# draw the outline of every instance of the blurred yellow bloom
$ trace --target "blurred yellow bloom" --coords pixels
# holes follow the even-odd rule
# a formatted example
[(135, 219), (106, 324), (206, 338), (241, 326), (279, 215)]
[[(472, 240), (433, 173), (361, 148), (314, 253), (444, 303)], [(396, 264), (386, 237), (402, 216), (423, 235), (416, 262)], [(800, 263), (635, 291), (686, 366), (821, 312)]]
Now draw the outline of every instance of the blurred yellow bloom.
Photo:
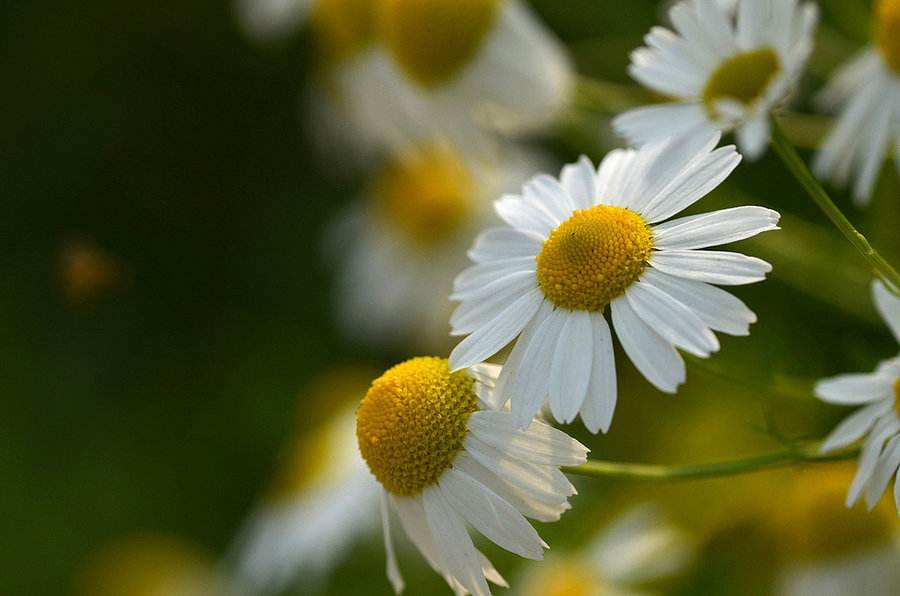
[(65, 299), (72, 305), (89, 305), (102, 298), (104, 294), (120, 287), (126, 282), (127, 270), (119, 258), (101, 248), (90, 240), (74, 240), (65, 244), (59, 256), (58, 270), (60, 283)]

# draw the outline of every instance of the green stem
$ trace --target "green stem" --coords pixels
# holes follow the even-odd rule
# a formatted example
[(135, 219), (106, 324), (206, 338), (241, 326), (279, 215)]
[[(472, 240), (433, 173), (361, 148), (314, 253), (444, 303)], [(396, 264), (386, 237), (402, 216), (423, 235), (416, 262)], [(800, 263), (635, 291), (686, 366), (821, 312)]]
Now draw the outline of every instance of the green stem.
[(792, 174), (800, 183), (816, 204), (860, 254), (870, 263), (875, 273), (895, 295), (900, 296), (900, 274), (873, 248), (864, 235), (857, 230), (832, 200), (807, 167), (795, 149), (786, 138), (776, 120), (772, 117), (772, 146)]
[(741, 459), (703, 464), (671, 465), (657, 465), (590, 460), (582, 465), (562, 468), (568, 474), (600, 478), (616, 478), (642, 480), (686, 480), (722, 477), (762, 471), (768, 469), (807, 463), (820, 463), (846, 460), (855, 457), (859, 451), (855, 449), (844, 450), (825, 455), (820, 453), (818, 443), (811, 443), (768, 454)]

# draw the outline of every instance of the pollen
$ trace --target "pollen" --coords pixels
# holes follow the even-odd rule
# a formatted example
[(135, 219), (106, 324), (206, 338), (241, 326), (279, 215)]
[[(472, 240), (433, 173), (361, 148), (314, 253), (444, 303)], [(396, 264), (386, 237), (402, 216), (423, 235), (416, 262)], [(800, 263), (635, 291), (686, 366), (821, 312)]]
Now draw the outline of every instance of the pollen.
[(405, 156), (390, 161), (376, 177), (373, 192), (377, 209), (389, 224), (412, 241), (424, 244), (435, 244), (447, 239), (460, 229), (468, 218), (475, 189), (475, 183), (470, 171), (452, 151), (442, 148), (431, 148), (413, 156)]
[(703, 100), (706, 111), (712, 118), (719, 118), (716, 102), (722, 100), (729, 100), (738, 102), (747, 106), (751, 105), (763, 96), (769, 84), (781, 70), (780, 60), (776, 52), (768, 47), (737, 54), (722, 63), (711, 75), (703, 92)]
[(373, 0), (315, 0), (310, 17), (310, 25), (319, 47), (320, 54), (324, 62), (332, 64), (353, 56), (362, 50), (372, 41), (374, 31)]
[(886, 62), (894, 72), (900, 75), (900, 0), (881, 0), (877, 6), (876, 11), (874, 29), (875, 40)]
[(441, 85), (451, 79), (470, 63), (487, 38), (497, 18), (501, 0), (378, 0), (377, 17), (381, 40), (404, 72), (415, 82), (424, 87), (433, 87)]
[(537, 278), (544, 295), (558, 307), (572, 310), (603, 311), (607, 305), (636, 281), (647, 266), (653, 246), (652, 233), (642, 216), (622, 207), (599, 205), (589, 209), (575, 211), (572, 217), (552, 231), (537, 258)]
[(414, 496), (437, 481), (450, 466), (462, 447), (466, 436), (468, 419), (478, 406), (472, 379), (465, 370), (451, 374), (447, 359), (422, 357), (409, 360), (392, 368), (372, 383), (357, 412), (357, 436), (361, 454), (375, 477), (387, 491), (400, 496)]

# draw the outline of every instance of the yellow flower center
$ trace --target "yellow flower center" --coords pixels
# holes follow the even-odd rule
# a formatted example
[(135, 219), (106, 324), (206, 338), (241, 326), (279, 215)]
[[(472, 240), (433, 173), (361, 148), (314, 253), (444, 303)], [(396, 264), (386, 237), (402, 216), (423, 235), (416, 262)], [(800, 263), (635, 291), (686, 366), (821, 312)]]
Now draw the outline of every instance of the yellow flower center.
[(900, 74), (900, 0), (881, 0), (876, 8), (875, 29), (875, 39), (886, 62), (896, 73)]
[(637, 280), (646, 267), (653, 247), (651, 229), (640, 215), (621, 207), (598, 205), (589, 209), (575, 211), (571, 218), (552, 231), (537, 258), (537, 278), (544, 295), (558, 307), (574, 310), (601, 311), (614, 299), (624, 293), (625, 289)]
[(476, 54), (495, 23), (501, 0), (378, 0), (377, 16), (382, 40), (402, 70), (415, 82), (426, 87), (437, 86), (447, 81), (457, 74)]
[(375, 477), (388, 492), (404, 496), (413, 496), (437, 481), (443, 472), (448, 469), (463, 446), (470, 414), (477, 409), (477, 400), (473, 388), (473, 381), (466, 371), (451, 373), (446, 358), (421, 357), (412, 359), (390, 369), (373, 383), (357, 411), (357, 437), (361, 453)]
[(374, 31), (373, 10), (373, 0), (317, 0), (312, 9), (310, 17), (311, 28), (318, 44), (323, 62), (331, 64), (352, 56), (367, 46), (373, 38)]
[(475, 183), (468, 169), (451, 151), (444, 149), (430, 149), (410, 158), (391, 160), (376, 178), (373, 193), (377, 207), (388, 222), (414, 241), (428, 244), (437, 243), (451, 236), (463, 225), (469, 213), (475, 188)]
[(703, 92), (704, 107), (709, 115), (714, 118), (720, 117), (715, 103), (722, 100), (736, 101), (748, 107), (764, 95), (767, 87), (772, 80), (781, 70), (780, 60), (776, 52), (768, 47), (756, 50), (737, 54), (724, 62), (713, 72)]

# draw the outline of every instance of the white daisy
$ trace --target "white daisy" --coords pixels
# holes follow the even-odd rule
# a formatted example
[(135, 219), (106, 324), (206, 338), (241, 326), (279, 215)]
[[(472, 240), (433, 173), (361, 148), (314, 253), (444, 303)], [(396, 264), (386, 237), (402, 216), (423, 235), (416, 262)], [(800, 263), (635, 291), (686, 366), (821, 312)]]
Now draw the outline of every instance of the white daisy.
[(488, 407), (498, 370), (497, 366), (480, 364), (451, 374), (446, 358), (415, 358), (392, 368), (373, 383), (357, 412), (359, 449), (382, 488), (382, 513), (388, 576), (398, 594), (404, 587), (395, 559), (391, 535), (390, 510), (396, 514), (404, 530), (434, 570), (442, 576), (457, 594), (490, 595), (487, 581), (506, 586), (504, 580), (471, 541), (467, 524), (504, 549), (530, 559), (541, 559), (546, 546), (524, 516), (541, 521), (555, 521), (569, 508), (568, 499), (576, 491), (558, 467), (584, 463), (588, 450), (566, 434), (536, 421), (526, 432), (514, 427), (509, 413)]
[(455, 371), (490, 357), (518, 337), (496, 388), (500, 404), (512, 398), (512, 414), (517, 425), (526, 425), (547, 398), (554, 418), (569, 423), (579, 414), (590, 431), (608, 430), (616, 403), (616, 379), (611, 333), (603, 312), (609, 304), (618, 339), (635, 366), (658, 389), (672, 394), (685, 379), (685, 365), (675, 347), (705, 358), (720, 348), (714, 331), (746, 336), (756, 317), (740, 300), (713, 285), (741, 285), (761, 281), (772, 267), (764, 261), (736, 253), (698, 250), (747, 238), (778, 227), (779, 213), (759, 207), (741, 207), (663, 222), (692, 205), (723, 182), (741, 159), (732, 145), (714, 150), (721, 137), (715, 135), (648, 145), (639, 150), (618, 150), (609, 154), (596, 171), (587, 157), (563, 169), (560, 181), (542, 174), (525, 185), (522, 196), (505, 196), (494, 207), (507, 225), (481, 233), (469, 255), (476, 264), (456, 278), (452, 298), (461, 302), (450, 320), (455, 335), (469, 335), (452, 352), (450, 362)]
[(647, 587), (674, 578), (688, 569), (695, 557), (695, 543), (684, 531), (665, 520), (654, 507), (644, 506), (629, 511), (602, 532), (587, 546), (574, 552), (548, 557), (546, 561), (530, 566), (518, 583), (516, 593), (522, 596), (645, 596), (659, 593)]
[(811, 50), (818, 12), (815, 4), (789, 0), (739, 0), (736, 20), (724, 11), (717, 0), (684, 1), (671, 9), (670, 16), (677, 33), (661, 27), (654, 27), (645, 38), (646, 46), (632, 53), (630, 73), (633, 78), (657, 93), (671, 98), (673, 102), (633, 109), (614, 119), (614, 128), (633, 145), (640, 145), (701, 130), (736, 131), (738, 144), (745, 155), (754, 160), (764, 152), (769, 136), (768, 114), (786, 100), (802, 73)]
[(401, 343), (435, 351), (450, 349), (447, 320), (453, 309), (448, 297), (452, 290), (452, 278), (467, 266), (466, 251), (479, 231), (495, 220), (490, 209), (492, 200), (500, 194), (519, 187), (543, 160), (532, 154), (508, 147), (503, 160), (488, 164), (464, 160), (457, 151), (446, 145), (438, 144), (400, 153), (377, 172), (366, 196), (341, 218), (331, 235), (332, 252), (338, 267), (336, 297), (339, 323), (347, 336), (357, 341), (381, 346)]
[(837, 124), (826, 140), (815, 161), (814, 168), (820, 178), (829, 179), (840, 185), (846, 185), (851, 176), (856, 176), (854, 195), (859, 204), (866, 204), (870, 199), (885, 159), (893, 148), (897, 167), (900, 172), (900, 0), (880, 0), (876, 8), (875, 23), (875, 44), (865, 49), (842, 67), (819, 97), (819, 106), (828, 111), (842, 110)]
[[(818, 398), (830, 403), (841, 405), (860, 405), (864, 406), (844, 420), (825, 441), (821, 449), (826, 453), (849, 445), (866, 436), (857, 471), (847, 497), (847, 506), (852, 506), (863, 494), (869, 507), (873, 507), (881, 497), (900, 466), (900, 360), (898, 356), (882, 362), (872, 374), (848, 374), (821, 381), (816, 385), (815, 392)], [(900, 299), (890, 294), (881, 282), (873, 282), (873, 297), (878, 310), (896, 338), (900, 342)], [(894, 496), (900, 513), (900, 482), (895, 482)]]
[(307, 590), (321, 586), (355, 540), (372, 529), (371, 521), (378, 510), (378, 486), (372, 479), (355, 445), (355, 408), (368, 383), (358, 369), (341, 367), (326, 374), (303, 399), (304, 426), (309, 427), (309, 403), (324, 402), (346, 397), (352, 398), (352, 403), (336, 411), (312, 430), (308, 429), (292, 442), (267, 493), (242, 529), (228, 558), (237, 584), (248, 594), (281, 593), (296, 577), (302, 577)]

